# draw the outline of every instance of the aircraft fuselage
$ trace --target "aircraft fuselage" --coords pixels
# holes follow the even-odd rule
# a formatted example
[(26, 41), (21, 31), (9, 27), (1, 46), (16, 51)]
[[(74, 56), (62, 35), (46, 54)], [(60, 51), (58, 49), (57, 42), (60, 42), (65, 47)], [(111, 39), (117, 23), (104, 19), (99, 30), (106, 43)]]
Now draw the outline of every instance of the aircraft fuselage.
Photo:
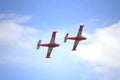
[(54, 44), (40, 44), (39, 46), (51, 47), (57, 47), (61, 45), (57, 43), (52, 43)]
[(82, 40), (86, 40), (87, 38), (83, 36), (79, 37), (67, 37), (67, 39), (80, 41)]

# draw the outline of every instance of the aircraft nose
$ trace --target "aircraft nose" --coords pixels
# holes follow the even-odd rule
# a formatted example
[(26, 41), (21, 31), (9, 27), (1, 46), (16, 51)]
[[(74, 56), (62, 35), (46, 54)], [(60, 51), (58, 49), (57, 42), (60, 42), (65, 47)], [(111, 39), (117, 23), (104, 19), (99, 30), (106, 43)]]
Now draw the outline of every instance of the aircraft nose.
[(56, 44), (55, 42), (55, 47), (57, 47), (61, 45), (57, 43)]
[(56, 46), (60, 46), (60, 44), (56, 44)]
[(85, 40), (88, 38), (84, 37), (84, 41)]
[(60, 46), (60, 44), (57, 45)]

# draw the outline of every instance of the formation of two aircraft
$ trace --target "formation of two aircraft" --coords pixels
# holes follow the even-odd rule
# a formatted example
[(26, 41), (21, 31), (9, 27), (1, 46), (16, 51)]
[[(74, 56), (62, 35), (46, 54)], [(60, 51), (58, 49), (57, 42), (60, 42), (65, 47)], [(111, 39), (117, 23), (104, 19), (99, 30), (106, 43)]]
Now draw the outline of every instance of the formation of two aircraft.
[[(47, 53), (46, 58), (50, 58), (51, 53), (53, 49), (54, 48), (60, 46), (60, 44), (56, 43), (55, 42), (56, 33), (58, 32), (54, 31), (53, 30), (52, 36), (50, 42), (51, 43), (45, 44), (41, 44), (41, 40), (40, 39), (37, 45), (37, 49), (41, 48), (39, 47), (41, 46), (48, 47), (48, 49)], [(82, 37), (82, 32), (84, 25), (80, 25), (77, 35), (74, 37), (68, 37), (68, 32), (66, 35), (64, 39), (64, 43), (65, 42), (68, 40), (66, 39), (75, 40), (72, 50), (75, 51), (79, 42), (80, 41), (88, 39), (87, 38), (83, 36)]]

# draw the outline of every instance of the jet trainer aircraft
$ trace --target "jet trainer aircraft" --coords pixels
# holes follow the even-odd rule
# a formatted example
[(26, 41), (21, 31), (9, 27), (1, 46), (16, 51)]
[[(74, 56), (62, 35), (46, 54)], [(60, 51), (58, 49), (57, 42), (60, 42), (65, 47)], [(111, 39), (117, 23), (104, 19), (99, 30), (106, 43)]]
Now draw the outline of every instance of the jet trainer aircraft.
[(88, 39), (87, 38), (83, 36), (81, 36), (82, 34), (82, 32), (84, 25), (80, 25), (80, 27), (76, 37), (68, 37), (68, 32), (66, 35), (64, 39), (64, 43), (65, 42), (68, 40), (66, 39), (75, 40), (73, 47), (73, 49), (71, 50), (75, 51), (79, 42), (80, 41)]
[(51, 53), (53, 49), (54, 48), (60, 46), (60, 44), (56, 43), (55, 42), (56, 33), (58, 32), (54, 31), (52, 34), (52, 36), (50, 42), (51, 43), (45, 44), (41, 44), (41, 40), (38, 41), (37, 48), (38, 50), (40, 47), (41, 46), (48, 47), (48, 49), (47, 53), (46, 58), (50, 58)]

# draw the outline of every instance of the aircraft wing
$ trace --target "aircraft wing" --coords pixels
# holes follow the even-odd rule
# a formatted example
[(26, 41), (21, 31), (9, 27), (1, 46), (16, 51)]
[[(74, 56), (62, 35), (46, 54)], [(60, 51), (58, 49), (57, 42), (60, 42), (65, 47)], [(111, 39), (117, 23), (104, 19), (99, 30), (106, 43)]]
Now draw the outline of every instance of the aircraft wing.
[(53, 49), (53, 47), (49, 47), (47, 53), (46, 58), (50, 58), (51, 53)]
[(85, 25), (80, 25), (79, 32), (78, 30), (77, 37), (80, 37), (82, 34), (82, 30), (84, 26)]
[[(50, 44), (53, 44), (55, 41), (56, 34), (57, 32), (55, 30), (52, 34), (51, 41), (50, 39)], [(48, 47), (47, 55), (46, 58), (50, 58), (51, 53), (53, 49), (53, 47)]]
[(50, 42), (50, 44), (53, 44), (55, 41), (56, 33), (58, 32), (53, 32), (52, 35)]
[(75, 40), (74, 45), (72, 50), (76, 50), (76, 48), (79, 42), (78, 40)]

